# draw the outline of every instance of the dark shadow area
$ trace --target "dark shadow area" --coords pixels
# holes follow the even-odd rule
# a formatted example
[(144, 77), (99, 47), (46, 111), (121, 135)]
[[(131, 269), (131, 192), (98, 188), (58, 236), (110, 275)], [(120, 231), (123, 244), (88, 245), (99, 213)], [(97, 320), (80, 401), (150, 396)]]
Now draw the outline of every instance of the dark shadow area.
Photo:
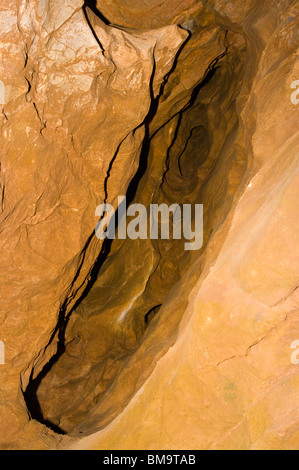
[[(43, 380), (66, 351), (66, 331), (71, 315), (87, 296), (97, 280), (102, 268), (110, 253), (113, 240), (108, 238), (104, 240), (100, 252), (92, 269), (87, 279), (85, 279), (86, 285), (85, 289), (71, 309), (69, 305), (79, 288), (74, 289), (84, 264), (87, 251), (91, 243), (97, 235), (93, 232), (87, 241), (82, 253), (79, 267), (77, 273), (70, 286), (66, 299), (60, 309), (57, 324), (44, 351), (54, 342), (57, 342), (56, 352), (35, 378), (33, 367), (27, 388), (23, 392), (24, 399), (31, 419), (35, 419), (57, 433), (62, 435), (67, 433), (57, 425), (44, 419), (43, 412), (38, 399), (38, 390)], [(189, 35), (177, 54), (170, 72), (165, 77), (158, 95), (154, 96), (153, 86), (156, 70), (155, 62), (150, 83), (151, 104), (148, 114), (142, 123), (135, 129), (134, 133), (144, 126), (144, 137), (140, 153), (138, 170), (129, 185), (126, 196), (127, 206), (132, 203), (136, 195), (140, 183), (148, 167), (148, 162), (150, 151), (151, 141), (154, 135), (171, 121), (176, 115), (172, 117), (151, 136), (150, 131), (150, 126), (157, 114), (160, 100), (163, 95), (170, 76), (176, 68), (180, 54), (192, 35)], [(211, 63), (203, 80), (195, 87), (187, 104), (179, 113), (179, 119), (173, 142), (168, 151), (165, 164), (166, 168), (163, 178), (162, 183), (168, 170), (170, 151), (177, 137), (183, 114), (193, 106), (202, 88), (208, 84), (213, 77), (218, 67), (218, 61), (228, 53), (226, 51)], [(108, 182), (111, 175), (112, 169), (125, 138), (119, 145), (109, 165), (104, 184), (105, 198), (104, 202), (108, 202)], [(87, 19), (86, 7), (90, 8), (105, 24), (109, 24), (108, 20), (102, 16), (97, 9), (95, 0), (86, 0), (84, 6), (85, 15)], [(161, 308), (162, 304), (154, 307), (144, 315), (146, 327)], [(107, 229), (108, 233), (111, 224), (117, 231), (119, 211), (123, 208), (119, 207), (111, 220)]]
[(162, 304), (161, 304), (159, 305), (158, 305), (149, 310), (145, 316), (145, 323), (146, 327), (148, 327), (152, 320), (157, 314), (162, 306)]
[[(57, 351), (47, 363), (38, 375), (33, 379), (34, 369), (32, 370), (28, 385), (23, 394), (27, 409), (31, 418), (36, 420), (43, 424), (58, 434), (68, 434), (62, 429), (45, 419), (38, 399), (38, 389), (42, 381), (66, 351), (66, 346), (65, 335), (69, 320), (72, 314), (78, 307), (83, 300), (88, 294), (96, 281), (99, 273), (111, 250), (113, 240), (105, 239), (102, 246), (100, 254), (96, 262), (91, 271), (87, 285), (83, 293), (68, 313), (68, 309), (69, 299), (67, 299), (62, 306), (59, 313), (57, 325), (51, 337), (48, 345), (45, 349), (57, 338)], [(72, 283), (74, 285), (78, 277), (84, 262), (85, 257), (84, 254), (77, 274)], [(114, 215), (110, 223), (114, 223), (117, 227), (118, 211)], [(86, 244), (84, 253), (95, 236), (94, 232)], [(107, 231), (110, 230), (108, 225)]]
[(182, 51), (191, 38), (191, 33), (181, 46), (176, 55), (171, 69), (164, 79), (157, 97), (154, 97), (153, 85), (156, 71), (156, 65), (154, 61), (153, 71), (150, 83), (151, 103), (150, 110), (143, 123), (135, 129), (134, 133), (140, 128), (144, 126), (145, 130), (145, 135), (141, 151), (138, 169), (129, 186), (127, 192), (127, 199), (130, 204), (134, 199), (136, 195), (138, 186), (147, 169), (150, 150), (150, 146), (151, 140), (169, 121), (162, 126), (152, 135), (150, 135), (150, 126), (156, 115), (160, 101), (164, 93), (165, 88), (168, 82), (170, 77), (175, 70)]
[(98, 10), (97, 5), (97, 1), (95, 0), (85, 0), (83, 8), (85, 13), (86, 13), (86, 8), (90, 8), (97, 17), (101, 19), (105, 24), (109, 26), (110, 24), (109, 20)]

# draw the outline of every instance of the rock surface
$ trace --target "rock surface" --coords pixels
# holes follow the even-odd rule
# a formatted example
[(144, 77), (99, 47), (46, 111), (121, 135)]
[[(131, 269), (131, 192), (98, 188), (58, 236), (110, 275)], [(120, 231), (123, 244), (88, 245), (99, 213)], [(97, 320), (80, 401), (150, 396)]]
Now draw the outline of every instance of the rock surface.
[[(298, 106), (291, 101), (292, 83), (299, 79), (298, 54), (298, 3), (294, 1), (185, 1), (114, 1), (53, 0), (0, 0), (0, 79), (3, 86), (0, 121), (1, 142), (0, 201), (0, 340), (5, 344), (5, 364), (0, 366), (0, 448), (7, 449), (297, 449), (299, 445), (299, 366), (292, 361), (292, 342), (299, 340), (298, 223), (297, 210), (299, 174)], [(117, 196), (126, 194), (133, 203), (204, 203), (204, 245), (200, 251), (184, 252), (184, 241), (117, 240), (102, 244), (95, 236), (95, 208), (104, 201), (117, 206)]]

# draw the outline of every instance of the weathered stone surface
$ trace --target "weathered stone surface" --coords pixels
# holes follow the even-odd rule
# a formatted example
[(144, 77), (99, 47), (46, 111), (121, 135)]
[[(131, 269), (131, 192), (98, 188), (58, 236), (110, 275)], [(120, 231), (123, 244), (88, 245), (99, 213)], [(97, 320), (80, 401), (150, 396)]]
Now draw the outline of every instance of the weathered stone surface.
[[(299, 165), (298, 106), (291, 102), (292, 84), (298, 78), (298, 5), (293, 0), (259, 2), (189, 1), (100, 1), (96, 13), (95, 2), (71, 1), (0, 1), (0, 79), (4, 85), (4, 98), (1, 107), (0, 237), (1, 251), (0, 286), (0, 340), (5, 343), (6, 365), (0, 365), (0, 448), (29, 449), (297, 449), (299, 444), (298, 366), (291, 362), (291, 344), (299, 339), (298, 304), (298, 173)], [(131, 201), (143, 203), (204, 203), (204, 246), (199, 252), (184, 252), (184, 241), (117, 240), (102, 246), (95, 236), (95, 207), (105, 201), (117, 206), (117, 196), (126, 194)]]

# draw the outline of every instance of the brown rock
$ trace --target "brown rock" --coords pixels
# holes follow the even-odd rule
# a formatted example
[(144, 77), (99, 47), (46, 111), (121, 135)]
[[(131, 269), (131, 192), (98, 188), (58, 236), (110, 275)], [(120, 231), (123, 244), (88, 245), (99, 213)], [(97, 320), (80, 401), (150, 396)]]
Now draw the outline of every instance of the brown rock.
[[(1, 258), (0, 279), (0, 339), (5, 345), (5, 364), (0, 366), (0, 448), (7, 449), (297, 449), (299, 444), (298, 411), (298, 365), (293, 363), (291, 346), (299, 337), (298, 308), (298, 226), (297, 217), (299, 150), (297, 105), (291, 101), (292, 83), (298, 79), (298, 6), (294, 1), (238, 2), (153, 1), (150, 8), (144, 0), (109, 1), (93, 2), (55, 0), (23, 2), (0, 0), (0, 94), (1, 102), (0, 233)], [(204, 204), (204, 242), (201, 251), (186, 252), (183, 240), (118, 240), (102, 243), (95, 237), (95, 208), (105, 201), (117, 207), (117, 197), (126, 194), (129, 203)]]

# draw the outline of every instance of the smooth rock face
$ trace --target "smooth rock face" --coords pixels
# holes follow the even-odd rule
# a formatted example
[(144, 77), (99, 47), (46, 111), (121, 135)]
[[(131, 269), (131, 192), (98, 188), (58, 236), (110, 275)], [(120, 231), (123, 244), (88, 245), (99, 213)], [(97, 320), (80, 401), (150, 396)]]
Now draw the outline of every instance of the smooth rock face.
[[(292, 98), (292, 83), (299, 79), (298, 54), (298, 3), (294, 1), (178, 1), (104, 0), (100, 2), (77, 0), (0, 0), (0, 131), (1, 135), (0, 170), (0, 340), (5, 346), (5, 364), (0, 364), (0, 449), (299, 449), (299, 373), (294, 342), (299, 341), (298, 223), (299, 151), (298, 127), (299, 107)], [(117, 196), (126, 194), (130, 203), (204, 204), (204, 243), (201, 251), (185, 252), (183, 240), (118, 240), (102, 243), (95, 237), (95, 208), (105, 201), (117, 207)]]
[(89, 1), (90, 5), (95, 4), (107, 20), (112, 24), (139, 30), (142, 29), (153, 29), (175, 23), (179, 24), (189, 16), (191, 11), (196, 7), (196, 13), (203, 9), (203, 2), (196, 0), (171, 0), (171, 2), (163, 0), (125, 0), (121, 2), (118, 0), (97, 0), (93, 2)]

